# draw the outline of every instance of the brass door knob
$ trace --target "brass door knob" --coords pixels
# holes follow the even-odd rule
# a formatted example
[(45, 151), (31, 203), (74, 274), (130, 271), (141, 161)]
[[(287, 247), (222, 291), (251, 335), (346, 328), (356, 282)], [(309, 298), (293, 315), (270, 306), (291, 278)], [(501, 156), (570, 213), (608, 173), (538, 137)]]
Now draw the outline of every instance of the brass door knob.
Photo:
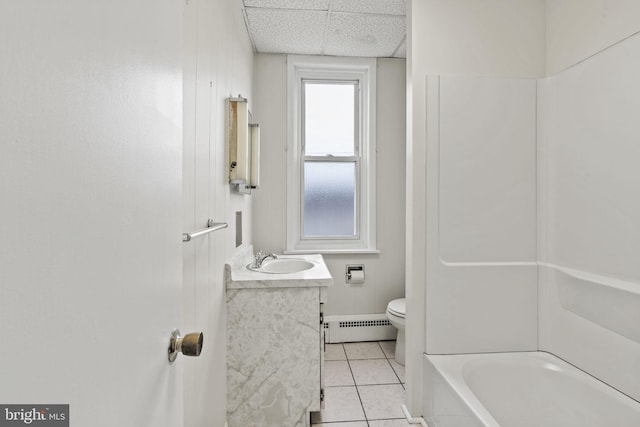
[(196, 357), (201, 354), (203, 343), (203, 333), (200, 332), (187, 334), (183, 337), (180, 336), (180, 331), (176, 329), (177, 330), (172, 331), (168, 351), (168, 358), (170, 362), (174, 362), (179, 352), (186, 356), (192, 356)]

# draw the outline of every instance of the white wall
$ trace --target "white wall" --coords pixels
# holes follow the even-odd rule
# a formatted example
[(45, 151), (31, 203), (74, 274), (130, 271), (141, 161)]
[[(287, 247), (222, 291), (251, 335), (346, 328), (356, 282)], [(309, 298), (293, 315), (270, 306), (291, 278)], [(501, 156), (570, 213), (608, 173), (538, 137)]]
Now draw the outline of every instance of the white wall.
[(463, 0), (424, 0), (417, 12), (423, 10), (428, 13), (418, 13), (411, 18), (416, 22), (412, 51), (413, 61), (418, 61), (428, 74), (456, 74), (497, 77), (513, 77), (534, 78), (543, 75), (545, 70), (545, 0), (495, 0), (485, 1)]
[(254, 64), (254, 90), (255, 98), (252, 111), (255, 123), (260, 124), (261, 140), (261, 187), (255, 190), (251, 196), (255, 212), (253, 217), (254, 239), (254, 249), (272, 252), (282, 252), (286, 246), (286, 171), (287, 119), (286, 115), (287, 107), (286, 55), (256, 54)]
[(237, 0), (189, 0), (184, 2), (184, 142), (183, 173), (184, 232), (203, 228), (209, 218), (230, 224), (228, 228), (183, 244), (184, 254), (184, 305), (185, 319), (182, 332), (202, 331), (205, 337), (203, 351), (199, 358), (185, 361), (185, 426), (224, 426), (226, 417), (226, 319), (223, 274), (224, 263), (235, 254), (235, 211), (243, 211), (243, 247), (251, 243), (251, 197), (231, 193), (228, 183), (228, 169), (226, 132), (226, 98), (240, 94), (253, 103), (252, 87), (253, 54), (242, 16), (241, 2)]
[(636, 0), (547, 0), (547, 75), (552, 75), (577, 63), (637, 32), (640, 28), (640, 3)]
[[(377, 241), (380, 254), (355, 255), (325, 255), (325, 259), (334, 279), (334, 286), (329, 289), (328, 300), (325, 309), (326, 315), (342, 315), (384, 313), (390, 300), (404, 296), (404, 195), (405, 87), (405, 60), (379, 59), (377, 67), (377, 188)], [(262, 159), (261, 185), (252, 196), (254, 207), (253, 228), (255, 249), (281, 253), (286, 247), (286, 102), (286, 56), (258, 54), (256, 58), (254, 83), (255, 105), (253, 110), (254, 120), (261, 125)], [(366, 281), (363, 286), (346, 286), (345, 281), (345, 264), (365, 264)]]
[[(541, 219), (540, 272), (540, 344), (542, 349), (554, 353), (635, 398), (640, 399), (640, 315), (640, 268), (636, 258), (640, 251), (640, 204), (636, 195), (640, 193), (640, 174), (637, 164), (640, 154), (638, 139), (640, 132), (640, 90), (638, 86), (640, 71), (640, 36), (636, 35), (542, 81), (540, 95), (540, 215)], [(584, 48), (602, 35), (602, 26), (595, 26), (587, 33), (564, 33), (558, 43), (566, 47), (566, 63), (584, 59)], [(612, 2), (608, 5), (620, 7), (617, 13), (637, 16), (637, 7), (620, 2)], [(561, 2), (550, 2), (550, 14), (555, 13)], [(553, 23), (565, 17), (561, 15), (549, 17)], [(585, 4), (584, 13), (588, 15), (593, 10)], [(576, 31), (586, 30), (578, 25)]]

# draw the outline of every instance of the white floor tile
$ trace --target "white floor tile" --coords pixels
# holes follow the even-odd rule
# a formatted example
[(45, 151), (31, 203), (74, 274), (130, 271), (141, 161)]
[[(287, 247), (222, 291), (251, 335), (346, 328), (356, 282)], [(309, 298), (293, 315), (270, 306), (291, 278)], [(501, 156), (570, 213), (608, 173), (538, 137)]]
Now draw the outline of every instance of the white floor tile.
[(312, 423), (322, 423), (344, 421), (360, 421), (365, 420), (365, 418), (356, 387), (353, 386), (349, 387), (325, 387), (325, 407), (322, 411), (312, 413)]
[(403, 366), (399, 364), (393, 359), (389, 359), (389, 363), (390, 362), (393, 369), (397, 375), (400, 380), (401, 383), (405, 383), (405, 366)]
[(371, 342), (336, 344), (326, 344), (324, 371), (325, 385), (325, 410), (312, 414), (312, 427), (406, 427), (410, 425), (404, 417), (401, 406), (404, 401), (405, 392), (403, 386), (398, 382), (405, 383), (405, 368), (394, 361), (395, 341), (382, 341), (380, 342)]
[(365, 421), (360, 421), (356, 422), (346, 422), (330, 423), (312, 424), (312, 427), (368, 427), (367, 422)]
[(387, 359), (371, 359), (367, 360), (353, 360), (349, 361), (355, 382), (356, 385), (390, 384), (396, 383), (400, 382), (398, 378)]
[(325, 361), (324, 366), (325, 367), (324, 374), (325, 387), (340, 386), (351, 386), (355, 385), (349, 364), (346, 360), (339, 360), (335, 361)]
[(411, 426), (407, 420), (405, 419), (395, 419), (391, 420), (381, 420), (369, 421), (369, 427), (402, 427)]
[(344, 346), (346, 353), (348, 360), (357, 359), (371, 359), (386, 358), (381, 348), (377, 342), (360, 342), (358, 343), (345, 343)]
[(380, 341), (379, 343), (386, 357), (390, 359), (394, 359), (395, 357), (395, 349), (396, 341)]
[(401, 406), (404, 402), (405, 391), (401, 384), (393, 384), (391, 385), (374, 385), (358, 386), (358, 390), (367, 419), (374, 420), (400, 418), (405, 418)]
[(346, 360), (346, 355), (342, 344), (325, 344), (325, 361), (340, 360)]

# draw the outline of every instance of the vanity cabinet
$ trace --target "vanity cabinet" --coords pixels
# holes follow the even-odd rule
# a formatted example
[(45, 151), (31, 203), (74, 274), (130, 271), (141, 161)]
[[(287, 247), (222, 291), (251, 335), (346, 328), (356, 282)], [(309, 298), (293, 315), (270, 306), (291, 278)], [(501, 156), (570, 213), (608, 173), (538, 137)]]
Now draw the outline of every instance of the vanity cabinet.
[(323, 382), (322, 377), (324, 350), (324, 335), (322, 317), (322, 307), (326, 300), (327, 286), (333, 280), (281, 280), (281, 276), (271, 277), (271, 280), (233, 281), (231, 268), (227, 265), (226, 296), (227, 320), (227, 421), (229, 427), (263, 426), (268, 427), (309, 427), (310, 412), (321, 410)]

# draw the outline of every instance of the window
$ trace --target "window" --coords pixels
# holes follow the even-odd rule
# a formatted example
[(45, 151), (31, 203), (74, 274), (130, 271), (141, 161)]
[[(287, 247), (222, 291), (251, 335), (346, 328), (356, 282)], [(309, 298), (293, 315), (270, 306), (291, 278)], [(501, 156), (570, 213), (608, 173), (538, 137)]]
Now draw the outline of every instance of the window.
[(288, 155), (287, 192), (288, 215), (287, 246), (288, 251), (341, 252), (366, 252), (375, 251), (375, 93), (373, 86), (375, 80), (375, 60), (364, 59), (348, 60), (342, 58), (304, 57), (288, 56), (289, 99), (288, 103), (289, 130), (287, 148)]

